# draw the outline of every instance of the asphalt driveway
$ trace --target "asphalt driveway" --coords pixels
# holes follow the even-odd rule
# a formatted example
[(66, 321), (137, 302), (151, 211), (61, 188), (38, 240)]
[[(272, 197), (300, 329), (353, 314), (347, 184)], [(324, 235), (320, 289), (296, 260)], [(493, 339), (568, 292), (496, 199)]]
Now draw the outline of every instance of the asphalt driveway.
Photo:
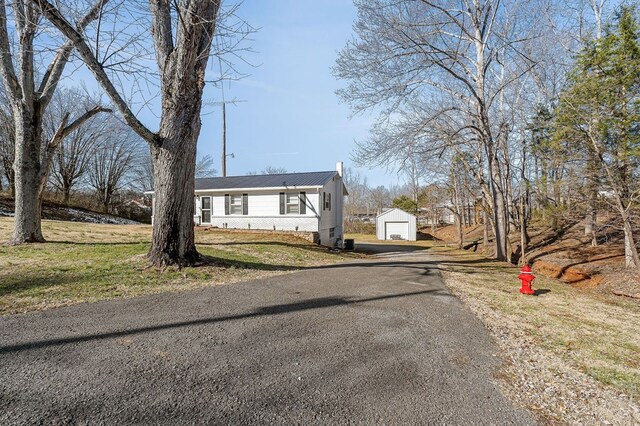
[(445, 288), (427, 251), (390, 248), (372, 261), (312, 269), (272, 278), (193, 291), (81, 305), (41, 312), (0, 318), (0, 424), (460, 424), (534, 424), (530, 413), (513, 407), (498, 390), (494, 377), (501, 360), (483, 325)]

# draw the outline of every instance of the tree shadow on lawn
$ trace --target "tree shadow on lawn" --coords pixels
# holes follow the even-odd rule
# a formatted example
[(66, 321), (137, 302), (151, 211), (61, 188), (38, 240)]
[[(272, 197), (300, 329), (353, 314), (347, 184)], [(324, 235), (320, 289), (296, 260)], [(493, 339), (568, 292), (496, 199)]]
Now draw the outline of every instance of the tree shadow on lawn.
[(309, 269), (312, 267), (289, 265), (274, 264), (241, 260), (227, 259), (220, 258), (201, 253), (202, 262), (194, 266), (195, 268), (202, 267), (236, 268), (241, 269), (246, 269), (266, 271), (295, 271)]
[(66, 271), (60, 271), (54, 275), (44, 275), (36, 273), (28, 273), (22, 272), (15, 274), (6, 275), (0, 278), (0, 297), (8, 295), (13, 295), (41, 288), (46, 288), (58, 286), (69, 286), (79, 282), (90, 280), (94, 273), (90, 272), (79, 274), (77, 272), (69, 273)]
[(317, 253), (324, 253), (330, 251), (330, 248), (318, 245), (299, 243), (292, 243), (277, 241), (244, 241), (236, 242), (232, 241), (218, 242), (200, 242), (196, 241), (196, 247), (201, 246), (209, 246), (213, 247), (218, 246), (260, 246), (260, 245), (264, 246), (285, 247), (301, 249)]
[(151, 242), (150, 241), (146, 241), (116, 242), (112, 242), (98, 241), (94, 242), (86, 241), (80, 242), (76, 241), (58, 240), (47, 240), (45, 244), (58, 244), (77, 245), (100, 246), (110, 246), (133, 245), (143, 245), (150, 246)]
[(218, 323), (219, 322), (239, 320), (256, 317), (280, 315), (295, 312), (363, 303), (382, 300), (431, 294), (439, 296), (455, 297), (439, 289), (426, 290), (356, 299), (340, 297), (328, 297), (304, 300), (292, 303), (261, 307), (249, 312), (219, 317), (202, 318), (193, 320), (168, 323), (135, 328), (119, 331), (111, 331), (93, 334), (59, 338), (23, 343), (14, 345), (0, 346), (0, 353), (11, 353), (23, 351), (92, 341), (97, 340), (109, 339), (157, 331)]
[(402, 253), (410, 253), (420, 251), (425, 251), (430, 249), (430, 247), (418, 245), (410, 244), (377, 243), (358, 243), (356, 240), (355, 248), (355, 252), (372, 255), (396, 255)]
[[(504, 272), (504, 267), (493, 265), (481, 265), (484, 263), (488, 263), (493, 261), (480, 259), (476, 260), (445, 261), (447, 262), (392, 259), (376, 258), (342, 262), (333, 264), (312, 266), (297, 266), (263, 263), (238, 260), (233, 260), (221, 259), (209, 256), (204, 256), (206, 264), (226, 268), (231, 267), (271, 271), (296, 271), (315, 270), (357, 268), (366, 268), (377, 267), (392, 268), (397, 267), (401, 268), (420, 269), (422, 275), (429, 275), (433, 271), (447, 271), (451, 269), (441, 267), (460, 266), (465, 267), (474, 266), (477, 270), (466, 270), (462, 273), (472, 274), (489, 272), (493, 271), (498, 272)], [(510, 270), (518, 271), (516, 269), (506, 266)]]

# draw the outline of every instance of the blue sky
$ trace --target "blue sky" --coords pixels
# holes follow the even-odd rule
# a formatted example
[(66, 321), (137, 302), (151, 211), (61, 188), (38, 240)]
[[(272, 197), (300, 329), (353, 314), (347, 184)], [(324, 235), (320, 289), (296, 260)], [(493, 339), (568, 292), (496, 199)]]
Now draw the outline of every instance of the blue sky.
[[(339, 51), (351, 35), (356, 12), (351, 0), (300, 1), (296, 0), (246, 0), (237, 13), (259, 31), (252, 36), (254, 53), (246, 57), (254, 64), (260, 64), (255, 68), (242, 68), (251, 75), (239, 81), (234, 81), (225, 85), (225, 98), (247, 101), (227, 106), (227, 152), (236, 154), (227, 161), (227, 175), (233, 175), (262, 170), (267, 166), (283, 167), (290, 171), (333, 170), (338, 159), (344, 161), (347, 167), (352, 167), (351, 154), (354, 147), (354, 139), (363, 140), (374, 117), (358, 116), (350, 119), (350, 109), (338, 99), (334, 92), (342, 84), (333, 77), (330, 70)], [(203, 112), (203, 126), (198, 145), (199, 155), (212, 154), (216, 161), (216, 169), (220, 171), (221, 112), (219, 107), (207, 106)], [(386, 175), (384, 170), (357, 169), (375, 185), (397, 183), (396, 174)], [(205, 90), (205, 99), (220, 98), (220, 90), (210, 85)], [(218, 70), (210, 67), (211, 75)], [(213, 60), (212, 66), (217, 67), (217, 61)]]
[[(255, 52), (243, 55), (253, 66), (244, 65), (236, 60), (241, 71), (248, 76), (239, 80), (227, 82), (224, 87), (225, 98), (245, 101), (227, 107), (227, 152), (236, 156), (227, 160), (227, 175), (238, 175), (261, 171), (268, 166), (286, 169), (291, 172), (334, 170), (337, 161), (343, 161), (347, 167), (367, 177), (369, 184), (373, 186), (403, 183), (403, 178), (382, 168), (356, 168), (350, 158), (356, 141), (365, 139), (375, 116), (362, 114), (352, 118), (348, 106), (340, 101), (335, 92), (344, 83), (335, 79), (330, 72), (338, 53), (352, 35), (352, 25), (356, 18), (356, 10), (351, 0), (245, 0), (236, 13), (257, 30), (249, 44)], [(212, 155), (215, 161), (215, 170), (221, 171), (221, 107), (213, 105), (204, 105), (202, 113), (202, 127), (198, 145), (198, 156)], [(134, 110), (139, 112), (139, 118), (152, 130), (156, 130), (159, 124), (160, 100), (156, 96), (144, 108), (138, 109), (141, 99), (136, 95), (129, 95), (138, 100)], [(102, 92), (92, 75), (83, 65), (74, 70), (67, 84), (84, 83), (90, 91)], [(207, 84), (203, 98), (207, 101), (221, 101), (221, 89), (212, 84)], [(219, 74), (219, 62), (212, 56), (208, 69), (208, 79), (215, 79)], [(149, 60), (149, 67), (155, 67), (155, 61)]]

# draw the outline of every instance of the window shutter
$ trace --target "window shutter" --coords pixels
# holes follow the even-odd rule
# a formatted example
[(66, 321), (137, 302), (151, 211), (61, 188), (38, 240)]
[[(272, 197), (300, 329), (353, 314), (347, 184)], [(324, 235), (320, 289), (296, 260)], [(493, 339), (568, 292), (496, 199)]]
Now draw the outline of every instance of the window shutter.
[(244, 215), (248, 215), (248, 194), (242, 194), (242, 214)]
[(326, 192), (323, 192), (322, 203), (322, 209), (323, 211), (326, 210)]
[(306, 192), (300, 192), (299, 199), (300, 203), (299, 210), (299, 214), (303, 215), (306, 214)]
[(279, 195), (280, 201), (279, 199), (280, 209), (280, 214), (283, 215), (285, 214), (285, 193), (281, 192)]
[(225, 194), (225, 215), (229, 215), (230, 209), (230, 196), (229, 194)]

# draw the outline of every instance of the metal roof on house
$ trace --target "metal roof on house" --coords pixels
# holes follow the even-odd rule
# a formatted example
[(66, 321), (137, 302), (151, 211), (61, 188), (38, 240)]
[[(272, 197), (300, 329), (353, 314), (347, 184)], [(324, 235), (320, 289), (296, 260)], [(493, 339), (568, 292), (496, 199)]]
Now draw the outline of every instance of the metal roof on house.
[(300, 187), (322, 187), (338, 173), (335, 171), (322, 171), (320, 172), (290, 173), (282, 174), (236, 176), (205, 178), (196, 178), (195, 183), (195, 190), (213, 190), (234, 189), (267, 188)]

